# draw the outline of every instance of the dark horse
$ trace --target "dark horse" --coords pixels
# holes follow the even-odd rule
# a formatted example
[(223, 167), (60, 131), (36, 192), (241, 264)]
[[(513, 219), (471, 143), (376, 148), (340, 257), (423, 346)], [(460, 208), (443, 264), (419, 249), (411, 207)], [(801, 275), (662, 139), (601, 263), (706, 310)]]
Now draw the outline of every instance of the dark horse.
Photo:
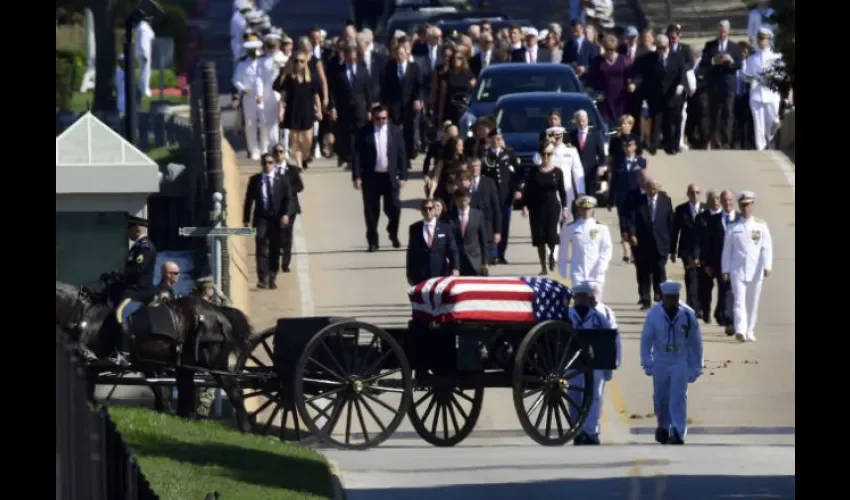
[[(133, 370), (142, 372), (148, 378), (172, 370), (176, 371), (176, 383), (178, 391), (178, 415), (192, 418), (195, 414), (197, 390), (194, 386), (195, 367), (223, 372), (228, 371), (230, 355), (239, 355), (248, 348), (252, 330), (247, 318), (239, 309), (214, 305), (198, 297), (190, 296), (145, 305), (130, 315), (125, 324), (120, 324), (116, 318), (114, 309), (109, 304), (110, 289), (118, 284), (107, 281), (104, 292), (96, 292), (56, 280), (56, 324), (68, 334), (70, 338), (85, 347), (99, 359), (104, 359), (114, 351), (123, 335), (131, 335), (130, 358)], [(240, 429), (250, 431), (250, 425), (244, 410), (243, 396), (238, 384), (229, 376), (213, 373), (214, 377), (232, 402)], [(169, 396), (168, 388), (154, 388), (156, 410), (162, 411)], [(90, 389), (91, 398), (94, 388), (92, 382)]]

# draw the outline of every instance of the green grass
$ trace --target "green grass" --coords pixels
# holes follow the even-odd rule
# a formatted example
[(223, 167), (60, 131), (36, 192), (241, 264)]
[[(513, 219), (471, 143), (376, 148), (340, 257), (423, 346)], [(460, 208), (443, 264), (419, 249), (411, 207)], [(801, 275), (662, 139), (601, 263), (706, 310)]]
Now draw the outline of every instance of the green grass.
[[(85, 93), (75, 92), (72, 97), (69, 111), (75, 111), (84, 112), (89, 110), (94, 101), (94, 92), (89, 92)], [(148, 112), (150, 108), (150, 102), (160, 100), (158, 90), (153, 90), (154, 95), (153, 98), (143, 97), (140, 112)], [(186, 98), (181, 96), (169, 96), (167, 95), (162, 98), (174, 104), (185, 104), (188, 102)]]
[(333, 498), (329, 465), (322, 455), (313, 450), (285, 443), (273, 438), (242, 434), (219, 423), (204, 421), (190, 421), (140, 408), (113, 407), (108, 410), (123, 437), (133, 449), (142, 470), (154, 490), (162, 500), (201, 500), (209, 492), (218, 491), (223, 499), (256, 500), (300, 500)]
[(145, 153), (160, 166), (165, 166), (170, 163), (188, 165), (189, 161), (188, 154), (188, 150), (185, 148), (175, 148), (164, 146), (150, 149)]

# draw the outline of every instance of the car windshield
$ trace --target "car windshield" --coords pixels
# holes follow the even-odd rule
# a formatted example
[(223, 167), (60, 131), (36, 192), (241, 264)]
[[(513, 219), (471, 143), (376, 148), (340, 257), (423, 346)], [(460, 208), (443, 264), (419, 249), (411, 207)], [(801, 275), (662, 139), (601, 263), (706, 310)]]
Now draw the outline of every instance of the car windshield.
[(551, 111), (558, 111), (563, 118), (564, 126), (569, 129), (575, 128), (571, 125), (572, 117), (579, 109), (587, 111), (590, 126), (596, 129), (601, 129), (597, 112), (593, 108), (591, 103), (577, 101), (568, 103), (556, 102), (549, 104), (541, 102), (526, 102), (518, 101), (504, 105), (500, 105), (496, 116), (498, 128), (504, 133), (539, 133), (548, 127), (547, 118)]
[(583, 92), (575, 75), (569, 72), (558, 71), (546, 74), (498, 73), (481, 79), (474, 94), (477, 102), (494, 102), (504, 95), (528, 92)]

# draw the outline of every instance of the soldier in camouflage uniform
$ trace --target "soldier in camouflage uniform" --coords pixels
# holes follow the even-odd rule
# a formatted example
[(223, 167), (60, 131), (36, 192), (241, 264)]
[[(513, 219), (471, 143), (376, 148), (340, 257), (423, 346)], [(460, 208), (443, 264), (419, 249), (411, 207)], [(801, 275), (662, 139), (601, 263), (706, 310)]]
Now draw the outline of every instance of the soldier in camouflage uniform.
[[(193, 294), (217, 306), (231, 306), (230, 300), (218, 288), (211, 277), (203, 277), (196, 280)], [(198, 403), (197, 412), (199, 416), (208, 417), (215, 399), (216, 389), (212, 388), (201, 388), (198, 393)]]

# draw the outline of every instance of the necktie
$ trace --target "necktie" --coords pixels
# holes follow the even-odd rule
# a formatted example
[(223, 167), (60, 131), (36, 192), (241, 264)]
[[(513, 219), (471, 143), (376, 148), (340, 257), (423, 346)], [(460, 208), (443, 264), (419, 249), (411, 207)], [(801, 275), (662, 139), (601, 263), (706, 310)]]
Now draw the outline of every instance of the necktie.
[(428, 238), (428, 246), (431, 248), (433, 244), (434, 234), (429, 223), (426, 223), (426, 230)]
[(721, 41), (720, 44), (720, 53), (721, 55), (725, 53), (726, 46), (726, 42), (725, 41)]
[(583, 151), (585, 144), (586, 135), (585, 131), (581, 130), (579, 132), (579, 146)]
[(349, 66), (347, 71), (348, 75), (348, 79), (350, 86), (354, 87), (353, 86), (353, 82), (354, 74), (353, 68), (350, 66)]
[(461, 218), (460, 216), (461, 222), (461, 227), (462, 235), (465, 235), (467, 226), (467, 216), (465, 213), (461, 213)]
[(265, 176), (266, 198), (266, 208), (269, 209), (271, 205), (272, 192), (272, 188), (270, 176), (266, 175), (268, 176)]
[(404, 70), (404, 66), (403, 65), (399, 65), (399, 73), (398, 71), (399, 80), (403, 80), (405, 72)]
[(531, 63), (535, 63), (535, 59), (534, 54), (532, 50), (529, 50), (529, 62)]
[(473, 190), (472, 188), (473, 193), (477, 192), (478, 185), (479, 181), (478, 179), (475, 179), (473, 185)]

